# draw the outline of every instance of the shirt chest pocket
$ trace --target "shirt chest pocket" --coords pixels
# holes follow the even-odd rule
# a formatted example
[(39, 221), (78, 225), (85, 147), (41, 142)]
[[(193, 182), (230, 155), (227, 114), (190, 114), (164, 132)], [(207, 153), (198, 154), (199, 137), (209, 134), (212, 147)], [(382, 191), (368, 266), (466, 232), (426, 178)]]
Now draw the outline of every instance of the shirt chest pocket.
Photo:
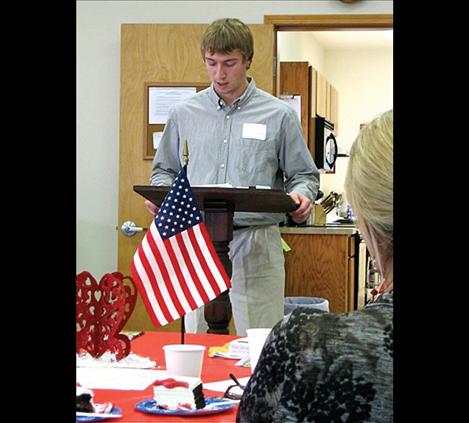
[(265, 171), (271, 162), (276, 162), (275, 151), (270, 140), (261, 140), (253, 138), (242, 138), (232, 143), (232, 150), (230, 155), (233, 160), (236, 169), (242, 172), (251, 174)]

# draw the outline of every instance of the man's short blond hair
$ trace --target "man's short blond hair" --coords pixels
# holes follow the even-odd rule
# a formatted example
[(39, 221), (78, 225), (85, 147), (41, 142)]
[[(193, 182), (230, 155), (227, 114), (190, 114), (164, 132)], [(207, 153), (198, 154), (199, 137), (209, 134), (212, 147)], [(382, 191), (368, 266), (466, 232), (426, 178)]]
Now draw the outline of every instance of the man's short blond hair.
[(253, 43), (253, 36), (248, 26), (238, 19), (234, 18), (223, 18), (212, 22), (207, 28), (202, 38), (200, 45), (201, 53), (204, 60), (206, 50), (211, 54), (218, 52), (227, 53), (231, 53), (232, 51), (239, 50), (245, 61), (252, 61), (254, 52)]

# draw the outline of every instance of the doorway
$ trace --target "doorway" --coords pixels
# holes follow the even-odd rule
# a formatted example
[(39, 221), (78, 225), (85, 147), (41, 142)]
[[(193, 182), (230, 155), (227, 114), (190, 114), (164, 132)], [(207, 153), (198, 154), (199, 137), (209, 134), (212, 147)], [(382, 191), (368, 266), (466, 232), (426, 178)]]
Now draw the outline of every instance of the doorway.
[[(392, 107), (393, 76), (392, 48), (393, 44), (393, 15), (265, 15), (263, 23), (271, 23), (274, 27), (276, 70), (274, 80), (275, 96), (285, 94), (280, 87), (280, 62), (308, 62), (313, 68), (311, 90), (325, 91), (319, 81), (319, 77), (330, 92), (330, 106), (331, 121), (335, 122), (335, 128), (340, 156), (346, 157), (349, 149), (359, 130), (361, 124), (369, 120), (377, 114)], [(321, 174), (320, 190), (326, 193), (332, 191), (343, 192), (343, 183), (348, 159), (339, 157), (333, 172)], [(327, 101), (314, 102), (315, 96), (310, 92), (311, 101), (309, 114), (312, 119), (318, 114), (329, 119), (319, 109)], [(303, 128), (308, 128), (308, 123), (302, 120)]]

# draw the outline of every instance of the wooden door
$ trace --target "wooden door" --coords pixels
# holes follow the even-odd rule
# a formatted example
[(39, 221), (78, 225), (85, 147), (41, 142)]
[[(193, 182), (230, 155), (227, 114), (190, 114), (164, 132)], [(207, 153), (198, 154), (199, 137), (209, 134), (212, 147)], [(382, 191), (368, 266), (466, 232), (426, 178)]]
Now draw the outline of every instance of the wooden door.
[[(130, 275), (130, 262), (144, 235), (140, 232), (132, 237), (124, 236), (120, 229), (124, 221), (133, 221), (137, 226), (148, 228), (151, 222), (151, 216), (146, 210), (143, 197), (133, 191), (133, 185), (149, 185), (152, 160), (144, 157), (146, 146), (146, 83), (153, 83), (210, 84), (200, 52), (199, 43), (207, 24), (123, 24), (121, 28), (121, 71), (120, 94), (120, 146), (119, 179), (118, 248), (118, 269), (125, 275)], [(254, 37), (254, 54), (253, 63), (248, 74), (254, 78), (256, 86), (273, 94), (274, 79), (273, 74), (274, 38), (273, 25), (269, 24), (249, 25)], [(135, 310), (125, 329), (130, 330), (155, 330), (139, 296)], [(160, 330), (180, 330), (180, 320), (165, 326)]]

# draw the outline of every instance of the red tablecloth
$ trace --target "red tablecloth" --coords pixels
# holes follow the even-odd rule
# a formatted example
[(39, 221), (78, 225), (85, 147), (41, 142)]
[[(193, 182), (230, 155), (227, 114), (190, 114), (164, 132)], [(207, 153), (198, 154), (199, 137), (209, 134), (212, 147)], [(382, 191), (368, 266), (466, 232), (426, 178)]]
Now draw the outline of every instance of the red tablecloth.
[[(135, 409), (135, 404), (140, 401), (153, 398), (153, 388), (151, 386), (142, 391), (106, 390), (94, 389), (95, 396), (94, 401), (98, 403), (110, 401), (121, 409), (123, 417), (118, 419), (110, 419), (106, 421), (119, 423), (128, 422), (138, 423), (149, 422), (176, 422), (191, 421), (195, 423), (210, 422), (235, 422), (237, 405), (231, 410), (217, 414), (202, 416), (194, 416), (188, 417), (152, 415), (141, 412)], [(207, 383), (229, 379), (229, 373), (233, 373), (238, 378), (250, 376), (250, 368), (235, 366), (236, 360), (208, 357), (207, 353), (210, 346), (221, 346), (237, 337), (226, 335), (198, 334), (185, 334), (185, 344), (198, 344), (208, 346), (204, 358), (202, 372), (202, 382)], [(145, 332), (145, 334), (132, 340), (132, 352), (156, 361), (159, 369), (165, 369), (164, 353), (162, 347), (167, 344), (180, 343), (181, 335), (175, 332)], [(204, 389), (205, 396), (221, 396), (222, 393)]]

